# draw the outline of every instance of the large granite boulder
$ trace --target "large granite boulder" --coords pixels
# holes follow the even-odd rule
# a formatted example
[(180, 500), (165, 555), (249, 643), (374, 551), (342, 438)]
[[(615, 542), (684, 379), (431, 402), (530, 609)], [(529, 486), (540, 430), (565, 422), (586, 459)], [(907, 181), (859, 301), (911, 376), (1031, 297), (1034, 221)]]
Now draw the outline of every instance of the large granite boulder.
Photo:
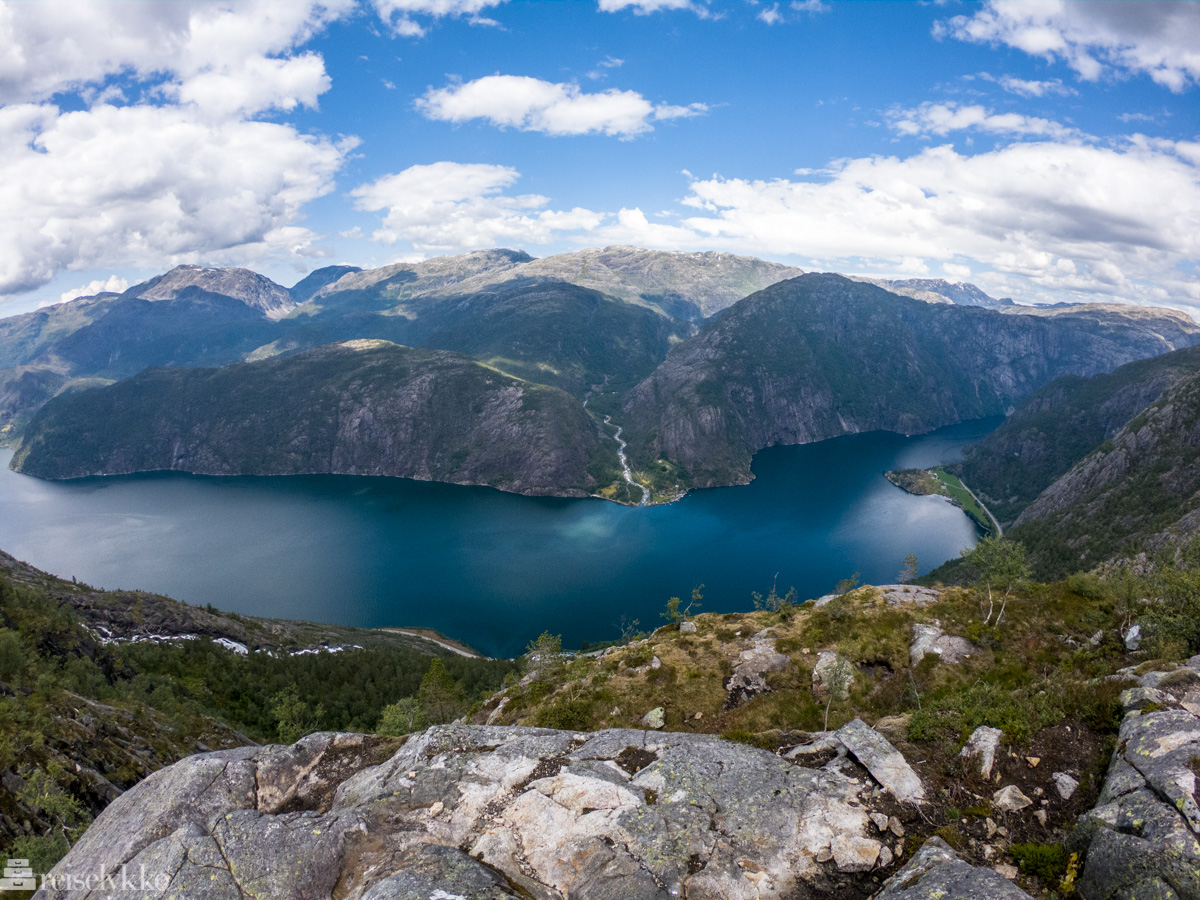
[[(98, 899), (112, 894), (111, 886), (68, 893), (55, 889), (67, 879), (101, 871), (138, 873), (138, 897), (274, 898), (533, 897), (542, 900), (667, 900), (673, 898), (867, 897), (879, 888), (903, 841), (876, 826), (900, 808), (866, 771), (845, 757), (818, 770), (749, 746), (707, 736), (614, 729), (591, 734), (530, 728), (451, 725), (432, 728), (403, 742), (359, 735), (316, 734), (289, 747), (251, 747), (198, 755), (159, 771), (114, 801), (58, 866), (38, 898)], [(871, 771), (891, 781), (898, 770), (891, 748), (862, 723), (838, 732)]]

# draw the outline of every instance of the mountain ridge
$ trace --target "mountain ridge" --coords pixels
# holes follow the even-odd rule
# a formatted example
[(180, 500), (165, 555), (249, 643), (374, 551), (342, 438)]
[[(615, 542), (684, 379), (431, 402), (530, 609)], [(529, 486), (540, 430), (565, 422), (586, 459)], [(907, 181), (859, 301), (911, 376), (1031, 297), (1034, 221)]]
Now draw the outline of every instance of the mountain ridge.
[(30, 433), (10, 463), (15, 470), (53, 479), (167, 470), (213, 475), (334, 474), (385, 475), (493, 486), (504, 490), (535, 495), (585, 496), (616, 480), (615, 446), (577, 402), (558, 389), (513, 379), (460, 354), (402, 347), (376, 339), (327, 346), (300, 354), (213, 369), (153, 368), (112, 386), (60, 397), (35, 414)]

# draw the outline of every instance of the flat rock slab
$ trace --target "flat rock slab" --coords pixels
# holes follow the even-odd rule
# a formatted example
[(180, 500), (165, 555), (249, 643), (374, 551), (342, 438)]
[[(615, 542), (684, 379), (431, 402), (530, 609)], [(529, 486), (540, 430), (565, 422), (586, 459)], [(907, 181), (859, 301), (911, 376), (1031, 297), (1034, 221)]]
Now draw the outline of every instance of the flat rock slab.
[(921, 779), (895, 747), (882, 736), (859, 719), (855, 719), (835, 732), (835, 737), (871, 774), (874, 779), (901, 802), (919, 803), (925, 799), (925, 791)]
[[(753, 747), (709, 736), (630, 730), (578, 733), (531, 728), (448, 724), (412, 736), (398, 748), (396, 740), (341, 734), (314, 734), (290, 747), (252, 747), (193, 756), (156, 773), (114, 801), (52, 872), (57, 878), (106, 870), (146, 871), (152, 883), (139, 897), (271, 898), (344, 897), (348, 900), (445, 897), (598, 900), (762, 900), (799, 896), (865, 896), (902, 848), (895, 835), (877, 826), (889, 813), (874, 783), (830, 768), (810, 768)], [(903, 774), (894, 749), (862, 723), (838, 732), (890, 784)], [(99, 900), (112, 890), (60, 892), (52, 884), (37, 893), (39, 899)]]
[(1028, 894), (991, 869), (974, 867), (961, 860), (941, 838), (931, 837), (903, 868), (886, 881), (882, 890), (873, 900), (1032, 900)]

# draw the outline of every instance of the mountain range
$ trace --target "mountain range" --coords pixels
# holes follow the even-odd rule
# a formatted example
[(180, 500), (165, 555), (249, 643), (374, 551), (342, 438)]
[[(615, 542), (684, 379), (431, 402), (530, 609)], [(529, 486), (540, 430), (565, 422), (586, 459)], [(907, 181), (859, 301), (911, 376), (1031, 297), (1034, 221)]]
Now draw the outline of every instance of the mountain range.
[[(612, 247), (537, 259), (515, 250), (489, 250), (367, 270), (342, 265), (316, 270), (289, 290), (247, 270), (182, 266), (119, 294), (99, 294), (0, 321), (0, 421), (5, 439), (17, 445), (14, 468), (51, 479), (163, 469), (220, 474), (344, 473), (393, 475), (477, 484), (534, 494), (599, 495), (634, 503), (642, 485), (659, 501), (698, 487), (746, 482), (757, 449), (879, 429), (915, 434), (967, 419), (1004, 414), (1060, 376), (1084, 378), (1200, 343), (1200, 326), (1180, 312), (1115, 304), (1030, 307), (993, 299), (972, 285), (929, 279), (874, 282), (796, 269), (724, 253), (671, 253)], [(628, 441), (629, 479), (623, 477), (613, 433), (619, 425)]]

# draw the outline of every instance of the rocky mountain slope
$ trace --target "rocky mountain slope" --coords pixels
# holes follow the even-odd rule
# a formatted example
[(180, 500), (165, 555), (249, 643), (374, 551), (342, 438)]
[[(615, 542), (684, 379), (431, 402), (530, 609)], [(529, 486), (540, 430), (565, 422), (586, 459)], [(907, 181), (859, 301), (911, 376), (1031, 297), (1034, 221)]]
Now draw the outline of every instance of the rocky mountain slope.
[(1029, 545), (1043, 577), (1093, 566), (1115, 557), (1158, 551), (1168, 545), (1184, 545), (1200, 528), (1200, 371), (1192, 370), (1168, 387), (1153, 403), (1126, 422), (1118, 431), (1046, 488), (1019, 516), (1011, 536)]
[(856, 276), (852, 279), (876, 285), (894, 293), (933, 303), (951, 303), (960, 305), (989, 307), (994, 308), (1014, 305), (1010, 298), (999, 299), (993, 298), (973, 284), (961, 282), (954, 283), (941, 279), (882, 279)]
[(1007, 527), (1044, 490), (1102, 442), (1113, 438), (1129, 420), (1158, 399), (1164, 391), (1200, 371), (1200, 348), (1192, 347), (1123, 365), (1112, 372), (1087, 378), (1072, 376), (1057, 379), (1024, 400), (997, 430), (968, 450), (959, 474)]
[(198, 289), (206, 293), (230, 297), (270, 318), (281, 318), (293, 308), (295, 303), (291, 293), (264, 276), (243, 268), (215, 268), (190, 265), (181, 265), (167, 273), (130, 288), (122, 295), (152, 301), (173, 300), (190, 289)]
[(664, 358), (671, 343), (687, 331), (685, 326), (644, 307), (630, 304), (565, 282), (515, 278), (474, 293), (407, 296), (407, 282), (403, 288), (381, 287), (359, 296), (352, 290), (335, 294), (336, 306), (306, 309), (282, 337), (252, 352), (251, 360), (354, 338), (381, 338), (408, 345), (464, 352), (511, 375), (562, 388), (582, 398), (595, 385), (623, 391), (651, 372)]
[(623, 400), (633, 461), (646, 472), (661, 458), (686, 469), (694, 486), (737, 483), (750, 478), (750, 459), (756, 450), (775, 443), (801, 443), (878, 428), (911, 434), (970, 418), (1003, 413), (1018, 400), (1059, 375), (1101, 373), (1135, 359), (1156, 355), (1200, 340), (1200, 330), (1170, 314), (1150, 321), (1132, 317), (1117, 328), (1095, 327), (1094, 312), (1071, 315), (1027, 315), (917, 301), (835, 275), (811, 274), (773, 286), (741, 301), (706, 324), (697, 335), (674, 347), (662, 365)]
[(527, 494), (585, 495), (619, 478), (615, 446), (577, 401), (557, 389), (515, 380), (459, 354), (406, 348), (381, 341), (356, 341), (284, 357), (214, 369), (155, 368), (107, 388), (60, 396), (36, 414), (12, 466), (22, 472), (53, 478), (163, 470), (211, 474), (275, 474), (330, 473), (395, 476), (493, 486)]

